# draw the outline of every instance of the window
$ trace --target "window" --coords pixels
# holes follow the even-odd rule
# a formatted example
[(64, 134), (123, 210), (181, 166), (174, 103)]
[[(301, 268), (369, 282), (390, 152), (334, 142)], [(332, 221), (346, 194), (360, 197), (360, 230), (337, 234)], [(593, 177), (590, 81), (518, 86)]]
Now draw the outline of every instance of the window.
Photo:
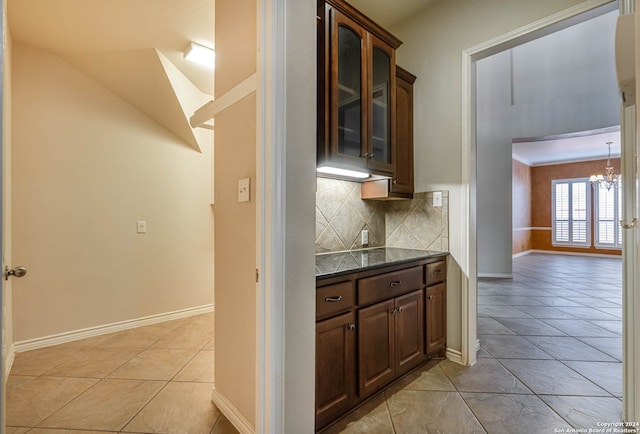
[(591, 188), (588, 179), (582, 177), (581, 179), (555, 180), (552, 183), (552, 199), (553, 207), (552, 211), (553, 221), (553, 233), (552, 244), (556, 245), (590, 247), (590, 230), (591, 226), (590, 217), (590, 192)]
[(609, 248), (622, 248), (622, 232), (618, 223), (622, 214), (622, 186), (619, 179), (617, 184), (609, 190), (604, 186), (600, 185), (599, 188), (594, 188), (595, 196), (595, 243), (596, 247)]

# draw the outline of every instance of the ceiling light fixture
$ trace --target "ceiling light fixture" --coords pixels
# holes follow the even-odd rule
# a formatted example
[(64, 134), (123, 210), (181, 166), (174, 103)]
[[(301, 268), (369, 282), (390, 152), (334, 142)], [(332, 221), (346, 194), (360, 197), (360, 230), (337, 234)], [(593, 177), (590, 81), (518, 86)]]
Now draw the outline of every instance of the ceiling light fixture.
[(370, 174), (363, 172), (356, 171), (352, 170), (343, 169), (327, 166), (317, 168), (317, 172), (323, 174), (345, 177), (363, 179), (369, 178)]
[(621, 175), (619, 174), (616, 175), (610, 161), (611, 153), (611, 144), (614, 142), (607, 142), (609, 148), (607, 161), (605, 169), (605, 174), (591, 175), (589, 179), (593, 187), (600, 186), (604, 186), (608, 190), (615, 186), (619, 181)]
[(210, 68), (213, 69), (215, 66), (215, 51), (212, 49), (196, 43), (190, 42), (184, 52), (184, 58), (191, 61)]

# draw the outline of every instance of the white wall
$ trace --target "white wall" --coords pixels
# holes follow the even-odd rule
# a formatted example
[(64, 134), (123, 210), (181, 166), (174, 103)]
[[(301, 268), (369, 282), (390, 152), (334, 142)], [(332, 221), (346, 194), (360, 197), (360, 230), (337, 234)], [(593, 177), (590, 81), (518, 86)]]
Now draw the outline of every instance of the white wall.
[[(316, 57), (308, 55), (316, 51), (316, 3), (296, 0), (286, 0), (286, 64), (285, 68), (286, 116), (286, 174), (284, 179), (286, 190), (285, 232), (282, 236), (285, 242), (285, 292), (284, 297), (285, 319), (285, 360), (283, 371), (285, 375), (284, 433), (313, 433), (315, 414), (315, 259), (314, 227), (316, 164)], [(277, 207), (280, 203), (272, 196), (272, 206)]]
[[(14, 281), (14, 329), (16, 341), (20, 341), (209, 304), (213, 303), (213, 214), (210, 206), (211, 148), (199, 154), (165, 129), (52, 54), (16, 43), (13, 54), (13, 261), (29, 268), (27, 277)], [(147, 220), (147, 234), (136, 234), (136, 220)]]
[(620, 125), (620, 101), (616, 79), (614, 48), (615, 27), (618, 14), (616, 10), (519, 46), (513, 49), (513, 124), (509, 126), (513, 138), (545, 136)]
[(476, 63), (477, 85), (477, 158), (476, 162), (477, 190), (477, 241), (478, 251), (483, 253), (478, 255), (478, 276), (483, 277), (512, 277), (512, 207), (511, 168), (512, 164), (511, 147), (512, 138), (511, 131), (514, 115), (511, 109), (510, 51), (493, 55), (490, 60), (482, 59)]
[(462, 212), (465, 208), (467, 184), (463, 184), (461, 136), (462, 132), (462, 52), (469, 48), (548, 16), (579, 3), (579, 0), (514, 0), (507, 2), (499, 0), (485, 0), (481, 2), (471, 2), (463, 0), (447, 0), (433, 3), (422, 12), (390, 30), (404, 42), (397, 54), (397, 63), (419, 77), (415, 84), (415, 129), (414, 133), (415, 153), (415, 187), (417, 192), (425, 191), (450, 190), (450, 245), (451, 259), (448, 274), (448, 321), (447, 334), (448, 346), (454, 349), (461, 349), (461, 295), (462, 281), (467, 279), (466, 234), (465, 217)]
[(478, 250), (489, 254), (478, 255), (478, 275), (486, 277), (510, 277), (512, 264), (511, 221), (511, 159), (513, 138), (537, 137), (609, 127), (619, 125), (619, 100), (614, 62), (614, 33), (618, 12), (614, 11), (481, 60), (477, 62), (477, 234)]

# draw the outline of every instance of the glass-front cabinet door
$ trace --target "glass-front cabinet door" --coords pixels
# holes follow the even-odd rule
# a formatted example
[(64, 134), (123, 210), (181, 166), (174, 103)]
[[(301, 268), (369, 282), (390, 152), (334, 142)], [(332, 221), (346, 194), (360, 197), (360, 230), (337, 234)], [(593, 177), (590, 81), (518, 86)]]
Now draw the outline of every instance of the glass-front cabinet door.
[(369, 87), (371, 106), (371, 124), (369, 130), (369, 166), (376, 169), (386, 171), (393, 171), (394, 159), (392, 154), (395, 126), (395, 119), (392, 115), (392, 107), (395, 107), (395, 65), (394, 50), (383, 42), (374, 36), (370, 34), (370, 89)]
[(334, 9), (333, 14), (333, 29), (334, 35), (332, 47), (332, 64), (335, 68), (332, 72), (332, 103), (331, 159), (335, 161), (345, 161), (362, 167), (366, 166), (367, 123), (366, 110), (367, 91), (365, 86), (367, 79), (366, 51), (367, 43), (367, 33), (353, 21)]
[(362, 22), (345, 14), (336, 8), (328, 8), (331, 21), (329, 27), (324, 27), (332, 33), (328, 41), (329, 49), (325, 59), (329, 65), (324, 72), (329, 78), (327, 83), (330, 87), (329, 98), (322, 101), (329, 109), (323, 112), (329, 117), (329, 128), (322, 131), (322, 137), (328, 133), (329, 140), (321, 145), (320, 161), (327, 162), (334, 167), (360, 169), (372, 173), (391, 176), (394, 172), (395, 164), (393, 152), (395, 120), (394, 112), (395, 102), (395, 49), (384, 40), (362, 26)]

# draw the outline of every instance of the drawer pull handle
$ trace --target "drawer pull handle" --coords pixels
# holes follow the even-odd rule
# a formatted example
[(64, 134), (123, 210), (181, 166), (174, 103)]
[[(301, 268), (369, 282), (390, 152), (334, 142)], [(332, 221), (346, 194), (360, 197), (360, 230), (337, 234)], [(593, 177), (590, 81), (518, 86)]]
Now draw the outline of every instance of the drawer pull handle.
[(356, 327), (356, 325), (354, 324), (347, 324), (346, 329), (347, 327), (347, 330), (351, 331), (355, 331)]
[(434, 269), (433, 274), (436, 275), (442, 274), (442, 270), (438, 269), (436, 270), (435, 271)]
[(390, 283), (391, 288), (392, 287), (396, 286), (401, 285), (402, 282), (400, 281), (394, 281)]
[(342, 296), (338, 296), (336, 297), (326, 297), (324, 301), (327, 302), (340, 302), (342, 300)]

